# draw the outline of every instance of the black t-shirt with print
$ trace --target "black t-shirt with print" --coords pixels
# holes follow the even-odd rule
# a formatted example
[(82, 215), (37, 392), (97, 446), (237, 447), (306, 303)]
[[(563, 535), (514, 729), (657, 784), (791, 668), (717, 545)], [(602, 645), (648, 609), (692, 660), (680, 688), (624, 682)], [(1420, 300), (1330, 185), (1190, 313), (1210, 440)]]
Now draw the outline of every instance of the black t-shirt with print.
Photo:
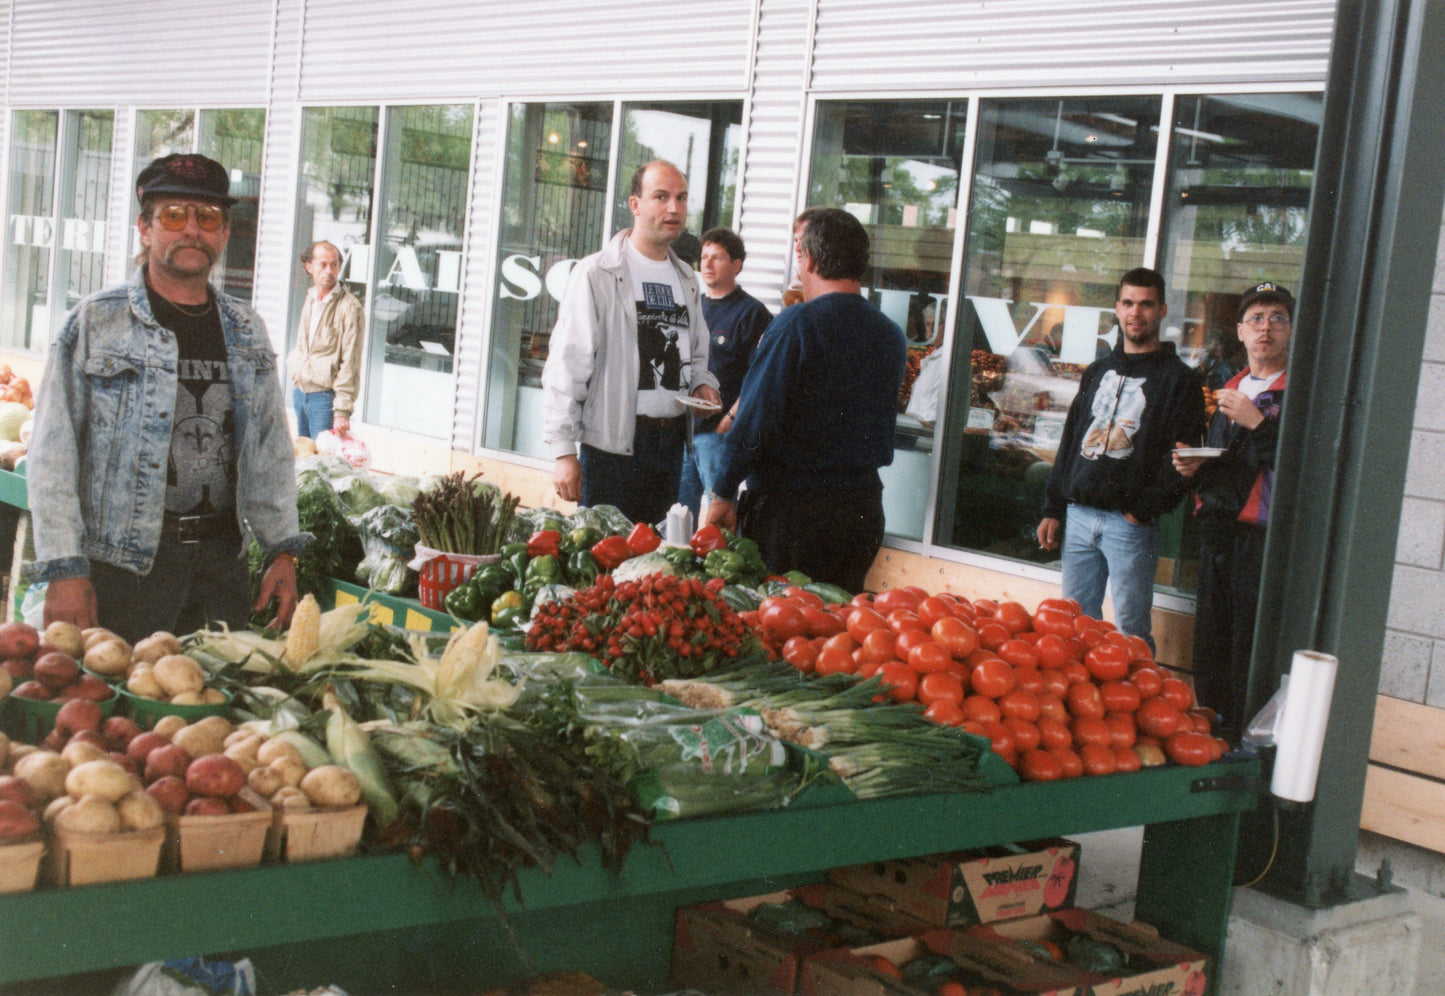
[(213, 297), (204, 313), (196, 314), (200, 307), (175, 305), (148, 288), (149, 299), (156, 321), (176, 335), (178, 346), (178, 378), (167, 474), (166, 511), (180, 515), (202, 515), (231, 510), (235, 504), (236, 482), (235, 437), (227, 356), (218, 308)]

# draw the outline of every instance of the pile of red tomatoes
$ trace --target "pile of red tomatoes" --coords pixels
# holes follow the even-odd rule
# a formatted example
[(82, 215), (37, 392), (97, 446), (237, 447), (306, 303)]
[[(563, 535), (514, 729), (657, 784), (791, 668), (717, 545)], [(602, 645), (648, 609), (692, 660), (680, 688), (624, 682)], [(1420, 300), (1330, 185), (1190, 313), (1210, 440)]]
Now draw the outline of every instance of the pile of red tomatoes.
[(1118, 632), (1111, 623), (1084, 616), (1074, 600), (1045, 598), (1032, 613), (1017, 602), (967, 598), (906, 587), (856, 596), (850, 603), (829, 606), (810, 592), (795, 588), (764, 600), (755, 614), (745, 613), (767, 646), (801, 672), (821, 674), (848, 672), (866, 678), (877, 675), (895, 701), (920, 703), (926, 717), (988, 738), (994, 750), (1026, 780), (1046, 780), (1129, 771), (1162, 764), (1203, 765), (1218, 759), (1229, 745), (1213, 734), (1214, 713), (1195, 704), (1190, 684), (1158, 667), (1145, 640)]

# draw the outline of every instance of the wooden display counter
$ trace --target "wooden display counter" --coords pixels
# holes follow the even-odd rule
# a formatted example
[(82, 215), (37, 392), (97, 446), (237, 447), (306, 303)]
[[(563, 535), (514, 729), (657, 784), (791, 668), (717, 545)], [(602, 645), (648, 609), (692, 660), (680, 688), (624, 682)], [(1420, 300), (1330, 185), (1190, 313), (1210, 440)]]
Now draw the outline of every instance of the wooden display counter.
[[(522, 902), (507, 901), (516, 945), (475, 883), (450, 881), (431, 863), (390, 855), (173, 876), (137, 881), (0, 896), (0, 983), (12, 983), (188, 955), (243, 955), (253, 960), (268, 992), (335, 983), (350, 992), (474, 992), (544, 971), (579, 970), (617, 987), (665, 992), (674, 912), (679, 904), (766, 892), (820, 878), (831, 867), (1015, 841), (1145, 825), (1136, 908), (1139, 919), (1157, 926), (1164, 936), (1217, 958), (1224, 946), (1239, 814), (1256, 804), (1260, 764), (1248, 758), (1197, 768), (1164, 768), (1111, 776), (1000, 787), (986, 794), (937, 794), (678, 821), (656, 825), (652, 845), (635, 848), (620, 876), (601, 869), (594, 858), (522, 873)], [(1089, 876), (1088, 850), (1080, 858), (1080, 875)]]

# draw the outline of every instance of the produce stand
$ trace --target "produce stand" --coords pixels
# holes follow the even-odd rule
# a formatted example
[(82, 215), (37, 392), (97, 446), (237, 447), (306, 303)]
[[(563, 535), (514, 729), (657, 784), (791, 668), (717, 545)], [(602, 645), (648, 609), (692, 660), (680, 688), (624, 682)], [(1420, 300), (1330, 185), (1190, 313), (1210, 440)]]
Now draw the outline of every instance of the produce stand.
[(380, 624), (393, 626), (403, 629), (447, 633), (462, 626), (448, 613), (424, 608), (418, 600), (398, 597), (332, 578), (327, 608), (362, 602), (372, 606), (372, 619)]
[[(817, 880), (831, 867), (1023, 840), (1145, 825), (1136, 915), (1169, 938), (1211, 955), (1210, 993), (1227, 926), (1239, 815), (1256, 804), (1260, 763), (1246, 757), (1199, 767), (1170, 767), (1112, 776), (1001, 786), (986, 794), (959, 793), (901, 797), (661, 823), (653, 829), (654, 846), (635, 847), (619, 877), (600, 867), (594, 857), (559, 863), (550, 876), (530, 868), (521, 873), (523, 904), (508, 901), (511, 924), (531, 963), (524, 961), (476, 883), (449, 881), (435, 865), (396, 854), (208, 873), (0, 896), (0, 983), (12, 983), (199, 953), (244, 955), (254, 962), (268, 992), (333, 982), (353, 994), (383, 991), (459, 992), (512, 982), (538, 971), (580, 970), (615, 986), (665, 992), (675, 907), (681, 904), (755, 894)], [(1085, 848), (1079, 867), (1087, 877), (1090, 856)]]

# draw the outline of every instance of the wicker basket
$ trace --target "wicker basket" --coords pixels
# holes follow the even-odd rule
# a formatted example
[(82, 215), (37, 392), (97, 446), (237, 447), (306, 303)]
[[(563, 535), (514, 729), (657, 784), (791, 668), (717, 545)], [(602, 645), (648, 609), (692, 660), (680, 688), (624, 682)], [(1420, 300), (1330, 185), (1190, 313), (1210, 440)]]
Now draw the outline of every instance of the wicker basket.
[(467, 582), (480, 564), (500, 563), (500, 555), (466, 555), (426, 550), (419, 546), (417, 550), (418, 559), (426, 558), (418, 569), (419, 599), (424, 608), (444, 612), (443, 600), (448, 593)]

